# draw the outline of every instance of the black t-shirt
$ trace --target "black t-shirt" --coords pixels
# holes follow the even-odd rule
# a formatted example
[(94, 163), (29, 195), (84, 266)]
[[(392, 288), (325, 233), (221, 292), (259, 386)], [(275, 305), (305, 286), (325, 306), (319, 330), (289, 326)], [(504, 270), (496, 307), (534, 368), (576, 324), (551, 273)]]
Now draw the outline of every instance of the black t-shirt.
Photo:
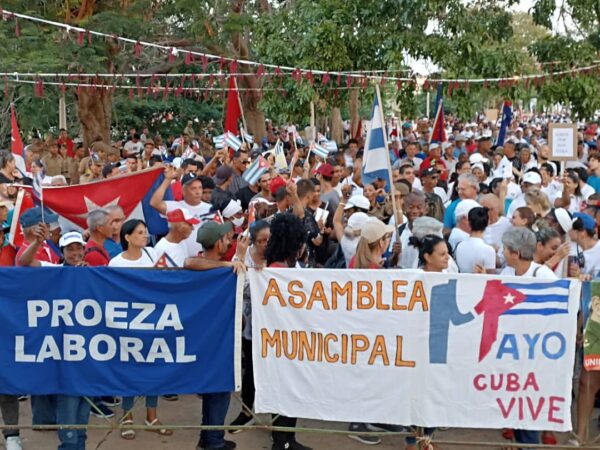
[(256, 195), (257, 195), (257, 192), (252, 191), (249, 186), (245, 186), (238, 191), (236, 195), (236, 199), (240, 200), (242, 208), (244, 211), (248, 210), (249, 204), (252, 198)]

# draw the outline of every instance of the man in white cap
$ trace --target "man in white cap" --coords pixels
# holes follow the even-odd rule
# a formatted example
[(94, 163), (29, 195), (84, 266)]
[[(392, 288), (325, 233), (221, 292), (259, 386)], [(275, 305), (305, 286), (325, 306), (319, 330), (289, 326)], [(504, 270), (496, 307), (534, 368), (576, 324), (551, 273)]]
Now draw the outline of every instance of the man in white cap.
[(169, 227), (169, 232), (156, 244), (155, 249), (158, 255), (160, 255), (159, 260), (164, 254), (165, 263), (167, 267), (184, 267), (184, 263), (187, 256), (187, 250), (184, 241), (189, 238), (193, 231), (195, 226), (199, 224), (200, 220), (194, 217), (192, 213), (186, 208), (181, 207), (167, 213), (166, 216)]
[(469, 212), (474, 208), (481, 206), (477, 201), (470, 199), (465, 199), (458, 204), (455, 211), (456, 226), (453, 228), (448, 241), (453, 252), (455, 251), (457, 246), (463, 241), (469, 238), (471, 230), (468, 219)]
[(513, 215), (517, 208), (526, 206), (526, 203), (524, 195), (530, 189), (533, 187), (540, 188), (542, 181), (541, 177), (538, 172), (533, 171), (529, 171), (524, 174), (521, 183), (521, 189), (522, 193), (514, 199), (509, 208), (507, 214), (507, 218), (511, 219)]

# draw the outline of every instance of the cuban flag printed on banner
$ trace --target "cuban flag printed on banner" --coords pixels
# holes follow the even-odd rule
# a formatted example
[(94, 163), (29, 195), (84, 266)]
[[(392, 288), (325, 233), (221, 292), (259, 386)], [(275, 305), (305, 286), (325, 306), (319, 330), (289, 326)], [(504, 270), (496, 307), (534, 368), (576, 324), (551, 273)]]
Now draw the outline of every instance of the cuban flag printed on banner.
[(317, 156), (323, 158), (321, 159), (326, 159), (329, 153), (328, 149), (316, 143), (313, 143), (312, 152)]
[(362, 177), (363, 185), (371, 183), (378, 179), (382, 179), (386, 181), (385, 190), (389, 191), (392, 178), (388, 151), (386, 149), (384, 131), (383, 127), (381, 105), (379, 104), (377, 95), (375, 95), (370, 123), (367, 134), (364, 151), (362, 171)]
[(222, 149), (226, 147), (225, 140), (225, 134), (221, 134), (223, 135), (216, 136), (212, 139), (216, 149)]
[(559, 280), (548, 283), (531, 283), (527, 284), (515, 283), (503, 283), (506, 287), (517, 290), (525, 295), (525, 300), (502, 314), (504, 315), (539, 315), (546, 316), (558, 314), (568, 314), (569, 289), (570, 285), (570, 280)]
[(259, 156), (244, 172), (242, 175), (242, 178), (251, 185), (253, 185), (257, 183), (261, 176), (267, 172), (269, 168), (269, 164), (263, 156)]
[(239, 150), (241, 148), (242, 142), (237, 136), (230, 132), (225, 133), (225, 142), (229, 148), (231, 148), (235, 151)]

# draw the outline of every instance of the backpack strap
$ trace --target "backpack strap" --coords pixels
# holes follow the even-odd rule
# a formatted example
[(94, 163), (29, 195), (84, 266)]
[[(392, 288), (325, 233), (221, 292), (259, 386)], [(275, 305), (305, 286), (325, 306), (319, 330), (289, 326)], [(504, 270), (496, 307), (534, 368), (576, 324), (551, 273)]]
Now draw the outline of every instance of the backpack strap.
[[(141, 250), (143, 250), (145, 254), (146, 254), (153, 264), (154, 264), (154, 260), (153, 259), (146, 248), (145, 247)], [(170, 261), (172, 263), (171, 257), (170, 259), (168, 256), (168, 254), (167, 257)], [(165, 254), (166, 256), (166, 253)]]

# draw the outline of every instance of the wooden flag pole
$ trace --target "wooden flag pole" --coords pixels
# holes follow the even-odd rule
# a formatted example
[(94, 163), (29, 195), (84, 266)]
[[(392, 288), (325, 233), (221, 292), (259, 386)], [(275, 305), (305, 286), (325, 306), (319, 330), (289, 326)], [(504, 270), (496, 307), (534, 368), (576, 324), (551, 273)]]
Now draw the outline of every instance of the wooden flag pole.
[(387, 162), (390, 185), (390, 191), (392, 200), (392, 204), (393, 212), (395, 220), (396, 236), (396, 242), (400, 242), (400, 236), (398, 232), (398, 228), (401, 224), (400, 221), (401, 217), (400, 217), (396, 202), (396, 191), (393, 180), (390, 159), (389, 154), (389, 150), (387, 138), (387, 129), (386, 129), (383, 111), (383, 106), (380, 93), (379, 83), (375, 84), (377, 98), (379, 106), (379, 110), (382, 128), (384, 144), (385, 151), (387, 156), (386, 160)]
[(310, 124), (312, 135), (312, 140), (316, 142), (316, 135), (315, 114), (315, 108), (314, 103), (312, 100), (310, 103), (310, 110), (311, 114), (310, 119)]
[[(238, 101), (242, 118), (242, 122), (244, 131), (248, 132), (247, 126), (245, 118), (244, 111), (240, 96), (236, 77), (233, 78), (234, 81), (234, 85), (236, 90), (236, 94)], [(245, 137), (243, 132), (239, 134), (241, 134), (242, 142), (246, 143)]]

